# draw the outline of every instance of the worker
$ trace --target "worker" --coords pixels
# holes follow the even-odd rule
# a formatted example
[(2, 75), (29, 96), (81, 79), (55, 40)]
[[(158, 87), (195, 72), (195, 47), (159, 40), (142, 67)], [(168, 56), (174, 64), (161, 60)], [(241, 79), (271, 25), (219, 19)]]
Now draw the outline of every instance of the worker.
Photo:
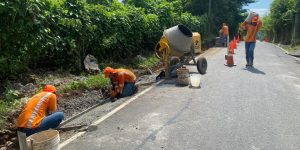
[(251, 19), (251, 23), (247, 23), (245, 20), (242, 24), (242, 28), (245, 30), (247, 30), (247, 33), (245, 41), (246, 57), (246, 63), (247, 61), (246, 67), (253, 67), (254, 55), (254, 51), (256, 43), (256, 37), (258, 32), (262, 26), (262, 22), (259, 18), (259, 15), (257, 14)]
[(111, 97), (112, 100), (116, 98), (120, 98), (133, 95), (134, 94), (138, 91), (138, 87), (135, 85), (136, 77), (130, 70), (124, 69), (114, 69), (110, 67), (106, 67), (104, 70), (104, 73), (106, 78), (110, 78), (112, 86), (112, 90)]
[(222, 24), (222, 28), (221, 31), (225, 42), (224, 46), (225, 44), (225, 47), (228, 47), (229, 45), (229, 28), (225, 22)]
[(47, 130), (51, 128), (53, 129), (59, 126), (59, 125), (64, 118), (64, 116), (63, 112), (58, 112), (57, 109), (57, 100), (56, 87), (52, 85), (47, 85), (41, 90), (43, 91), (39, 93), (30, 98), (25, 106), (18, 119), (17, 125), (19, 131), (24, 132), (28, 136), (41, 131)]

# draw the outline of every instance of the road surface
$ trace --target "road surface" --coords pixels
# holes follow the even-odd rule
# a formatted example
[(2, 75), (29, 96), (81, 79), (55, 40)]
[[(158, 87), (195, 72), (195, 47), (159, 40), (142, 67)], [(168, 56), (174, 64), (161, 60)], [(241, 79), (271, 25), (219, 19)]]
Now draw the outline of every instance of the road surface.
[[(75, 149), (90, 150), (97, 150), (101, 149), (110, 150), (131, 150), (136, 149), (157, 150), (161, 149), (174, 150), (181, 150), (185, 149), (194, 150), (210, 150), (214, 149), (231, 150), (295, 150), (300, 149), (300, 62), (293, 57), (286, 55), (283, 51), (271, 44), (258, 42), (255, 51), (255, 55), (254, 68), (245, 68), (244, 42), (240, 44), (234, 56), (236, 67), (226, 67), (224, 57), (227, 50), (223, 49), (213, 55), (208, 57), (208, 67), (207, 74), (202, 76), (201, 83), (202, 89), (193, 89), (186, 87), (176, 87), (173, 80), (168, 80), (155, 87), (150, 91), (141, 96), (99, 124), (97, 130), (86, 133), (73, 140), (62, 149), (71, 150)], [(196, 73), (196, 68), (193, 66), (188, 66), (192, 72)]]

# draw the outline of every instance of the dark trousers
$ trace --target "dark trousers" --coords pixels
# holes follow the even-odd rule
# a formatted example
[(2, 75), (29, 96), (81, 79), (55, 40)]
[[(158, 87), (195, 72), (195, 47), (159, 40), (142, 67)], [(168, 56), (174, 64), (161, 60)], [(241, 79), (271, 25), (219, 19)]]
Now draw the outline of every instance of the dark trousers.
[(122, 95), (121, 93), (118, 97), (118, 98), (127, 97), (125, 96), (130, 96), (136, 93), (137, 91), (138, 90), (136, 85), (134, 84), (136, 83), (131, 83), (125, 82), (123, 89)]
[(247, 42), (245, 43), (246, 53), (246, 58), (247, 64), (253, 64), (254, 56), (254, 51), (256, 43), (254, 42)]

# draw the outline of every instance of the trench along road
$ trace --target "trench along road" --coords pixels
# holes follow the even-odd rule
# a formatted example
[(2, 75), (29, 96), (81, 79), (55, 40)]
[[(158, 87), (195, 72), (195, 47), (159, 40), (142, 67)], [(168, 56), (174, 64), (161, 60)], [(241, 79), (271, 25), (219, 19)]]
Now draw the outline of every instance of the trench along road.
[[(126, 105), (121, 106), (105, 115), (94, 120), (95, 125), (99, 128), (90, 132), (80, 132), (68, 140), (61, 143), (61, 148), (66, 150), (81, 149), (97, 150), (102, 149), (112, 150), (123, 149), (129, 150), (136, 149), (167, 149), (171, 150), (178, 149), (211, 149), (234, 150), (249, 149), (251, 150), (300, 149), (300, 62), (293, 57), (287, 55), (280, 49), (269, 43), (257, 42), (255, 53), (255, 57), (254, 68), (246, 68), (245, 65), (244, 43), (239, 44), (238, 48), (235, 52), (234, 58), (236, 66), (231, 68), (224, 66), (225, 60), (226, 49), (215, 49), (205, 54), (208, 59), (208, 69), (206, 74), (201, 78), (201, 89), (193, 89), (186, 87), (176, 87), (173, 80), (166, 80), (141, 94), (124, 102)], [(188, 66), (191, 72), (197, 72), (195, 66)]]

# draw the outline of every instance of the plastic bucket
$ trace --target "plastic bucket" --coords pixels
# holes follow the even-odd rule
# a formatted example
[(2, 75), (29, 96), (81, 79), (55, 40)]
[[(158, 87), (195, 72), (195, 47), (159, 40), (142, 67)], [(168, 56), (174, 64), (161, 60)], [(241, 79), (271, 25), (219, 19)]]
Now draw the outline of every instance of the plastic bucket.
[(190, 85), (193, 87), (200, 87), (201, 75), (199, 74), (191, 74), (190, 77)]
[(60, 141), (59, 132), (56, 130), (47, 130), (45, 131), (41, 131), (43, 132), (36, 133), (28, 137), (27, 138), (27, 142), (28, 150), (59, 150), (59, 145)]

